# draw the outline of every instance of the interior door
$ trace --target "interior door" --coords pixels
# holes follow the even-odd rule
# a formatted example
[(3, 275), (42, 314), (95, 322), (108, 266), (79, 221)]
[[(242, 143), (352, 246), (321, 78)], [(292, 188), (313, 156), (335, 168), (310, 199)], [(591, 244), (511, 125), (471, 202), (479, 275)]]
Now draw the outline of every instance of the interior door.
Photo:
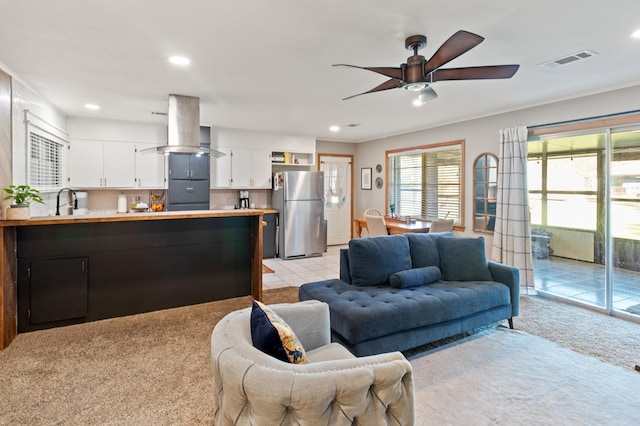
[(324, 216), (327, 222), (327, 245), (338, 245), (347, 244), (351, 238), (352, 234), (352, 156), (328, 155), (320, 155), (320, 170), (324, 172)]

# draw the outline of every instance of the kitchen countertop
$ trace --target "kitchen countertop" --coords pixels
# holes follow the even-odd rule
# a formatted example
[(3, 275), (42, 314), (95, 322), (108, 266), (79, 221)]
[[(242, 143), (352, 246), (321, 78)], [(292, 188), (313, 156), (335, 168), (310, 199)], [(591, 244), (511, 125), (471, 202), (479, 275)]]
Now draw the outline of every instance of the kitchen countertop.
[(195, 218), (222, 217), (245, 216), (256, 216), (267, 213), (277, 213), (277, 210), (267, 209), (238, 209), (234, 210), (204, 210), (182, 211), (159, 212), (123, 213), (111, 213), (91, 212), (85, 215), (47, 216), (33, 217), (26, 220), (0, 220), (0, 227), (29, 226), (61, 224), (93, 223), (106, 222), (144, 221), (155, 220), (188, 219)]

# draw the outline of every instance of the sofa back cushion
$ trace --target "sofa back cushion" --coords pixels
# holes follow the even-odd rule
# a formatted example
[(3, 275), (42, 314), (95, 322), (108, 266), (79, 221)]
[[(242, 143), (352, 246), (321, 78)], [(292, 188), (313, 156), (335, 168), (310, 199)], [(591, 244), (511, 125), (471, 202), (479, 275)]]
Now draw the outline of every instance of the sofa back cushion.
[(391, 235), (366, 238), (354, 239), (349, 242), (349, 266), (351, 278), (351, 284), (358, 286), (367, 286), (388, 284), (390, 275), (403, 270), (411, 269), (411, 260), (408, 239), (403, 235)]
[(409, 233), (405, 235), (409, 241), (411, 259), (413, 268), (420, 268), (430, 266), (440, 267), (440, 258), (437, 246), (436, 245), (436, 240), (444, 236), (453, 237), (453, 233), (430, 234), (428, 233)]
[(456, 238), (437, 238), (436, 243), (438, 248), (440, 259), (440, 267), (444, 280), (451, 281), (493, 281), (492, 276), (489, 270), (485, 252), (484, 237), (472, 238), (454, 237)]

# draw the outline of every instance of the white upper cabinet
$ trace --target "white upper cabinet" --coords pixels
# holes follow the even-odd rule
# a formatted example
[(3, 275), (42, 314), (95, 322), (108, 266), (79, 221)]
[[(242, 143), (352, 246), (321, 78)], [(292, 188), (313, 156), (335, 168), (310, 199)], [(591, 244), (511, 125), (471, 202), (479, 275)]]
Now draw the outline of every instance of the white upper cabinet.
[(211, 188), (266, 189), (271, 188), (271, 169), (270, 150), (266, 149), (236, 148), (216, 147), (217, 150), (227, 154), (223, 157), (219, 158), (212, 158), (211, 163)]
[(143, 151), (146, 149), (153, 148), (158, 145), (153, 144), (135, 143), (135, 177), (136, 187), (141, 188), (166, 188), (165, 180), (166, 160), (167, 157), (159, 154), (153, 151)]
[(263, 188), (270, 189), (272, 186), (271, 152), (272, 151), (268, 149), (252, 149), (252, 173), (251, 180), (252, 188)]
[(212, 128), (211, 147), (225, 153), (224, 157), (211, 160), (211, 188), (264, 189), (272, 189), (272, 166), (285, 161), (272, 160), (272, 152), (280, 152), (283, 157), (284, 151), (296, 153), (292, 158), (291, 165), (313, 166), (315, 153), (315, 137), (299, 136), (226, 128)]
[(211, 157), (210, 174), (210, 184), (211, 188), (232, 188), (231, 163), (231, 148), (225, 148), (217, 147), (216, 150), (226, 154), (222, 157), (218, 158)]
[(162, 123), (155, 124), (147, 123), (135, 123), (75, 117), (69, 117), (67, 121), (67, 130), (69, 134), (69, 185), (75, 188), (164, 188), (165, 158), (157, 153), (149, 152), (141, 153), (140, 150), (166, 144), (166, 125)]
[(133, 144), (87, 140), (71, 140), (69, 146), (69, 153), (70, 165), (69, 182), (70, 186), (78, 188), (135, 188), (135, 148)]
[(247, 188), (251, 187), (252, 165), (252, 153), (250, 148), (233, 148), (231, 151), (231, 186), (234, 188)]

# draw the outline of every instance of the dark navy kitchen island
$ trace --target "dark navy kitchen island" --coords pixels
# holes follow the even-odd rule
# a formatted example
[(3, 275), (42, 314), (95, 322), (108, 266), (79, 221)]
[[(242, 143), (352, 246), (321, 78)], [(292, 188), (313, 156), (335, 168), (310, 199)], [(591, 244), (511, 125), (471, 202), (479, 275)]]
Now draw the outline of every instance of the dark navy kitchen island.
[[(67, 218), (37, 218), (26, 221), (3, 223), (3, 234), (10, 241), (15, 238), (16, 252), (16, 297), (17, 333), (65, 325), (249, 295), (261, 300), (262, 292), (262, 239), (261, 234), (262, 212), (258, 210), (212, 211), (172, 212)], [(2, 299), (4, 307), (11, 310), (11, 300)], [(4, 265), (3, 275), (12, 270), (11, 265)], [(10, 329), (11, 325), (4, 322), (3, 329)], [(12, 290), (3, 295), (11, 297)]]

